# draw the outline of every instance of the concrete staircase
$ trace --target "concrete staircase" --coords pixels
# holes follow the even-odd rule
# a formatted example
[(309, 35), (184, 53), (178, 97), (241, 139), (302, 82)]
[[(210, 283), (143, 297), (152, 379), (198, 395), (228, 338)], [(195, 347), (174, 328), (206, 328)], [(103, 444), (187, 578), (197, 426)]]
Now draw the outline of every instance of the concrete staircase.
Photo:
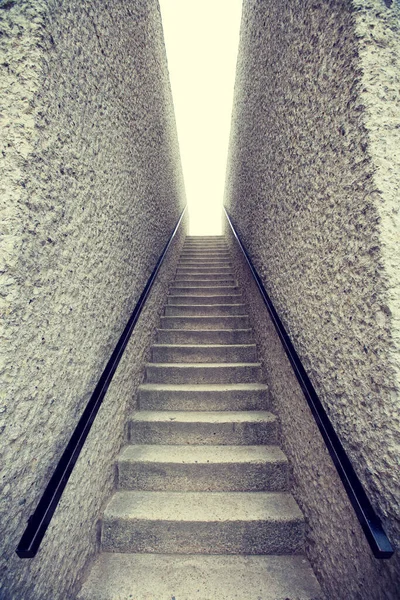
[(288, 461), (277, 444), (279, 427), (276, 418), (269, 410), (268, 390), (261, 377), (261, 371), (245, 305), (232, 273), (229, 253), (223, 237), (188, 237), (185, 243), (155, 344), (152, 348), (152, 362), (146, 365), (146, 379), (139, 391), (139, 410), (130, 416), (129, 445), (121, 452), (118, 462), (118, 489), (105, 510), (101, 535), (102, 551), (79, 595), (79, 600), (316, 600), (323, 597), (315, 577), (302, 552), (304, 541), (304, 518), (290, 491)]

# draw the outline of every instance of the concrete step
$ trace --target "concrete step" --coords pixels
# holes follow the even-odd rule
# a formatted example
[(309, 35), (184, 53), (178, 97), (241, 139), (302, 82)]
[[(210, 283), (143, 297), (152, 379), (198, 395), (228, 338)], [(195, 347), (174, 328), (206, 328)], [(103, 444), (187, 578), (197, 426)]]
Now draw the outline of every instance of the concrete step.
[(229, 248), (223, 244), (212, 244), (214, 245), (208, 244), (202, 245), (196, 244), (198, 245), (185, 245), (182, 249), (181, 254), (194, 253), (202, 254), (213, 253), (219, 253), (230, 254)]
[(226, 284), (216, 285), (208, 283), (199, 285), (198, 283), (184, 283), (178, 284), (173, 282), (169, 290), (171, 295), (177, 294), (181, 295), (186, 294), (190, 295), (194, 294), (199, 295), (220, 294), (229, 293), (234, 293), (234, 294), (239, 292), (239, 288), (236, 283), (232, 284)]
[(222, 235), (216, 236), (210, 235), (208, 236), (187, 236), (185, 240), (185, 244), (193, 242), (212, 241), (221, 242), (221, 241), (226, 243), (226, 239), (224, 235)]
[(103, 553), (97, 557), (90, 574), (78, 596), (78, 600), (231, 600), (323, 600), (323, 594), (309, 563), (303, 555), (286, 556), (190, 555), (183, 555)]
[(119, 489), (152, 491), (287, 491), (289, 482), (288, 462), (286, 457), (278, 446), (197, 446), (134, 445), (126, 447), (121, 453), (118, 461)]
[(190, 236), (188, 237), (187, 237), (184, 243), (184, 247), (190, 244), (200, 243), (201, 244), (212, 243), (219, 244), (221, 243), (226, 245), (227, 242), (225, 237), (223, 236), (208, 236), (204, 237), (200, 236), (193, 237), (195, 236)]
[(192, 279), (213, 280), (218, 281), (222, 279), (230, 279), (234, 277), (231, 269), (227, 270), (223, 270), (219, 272), (211, 272), (207, 269), (204, 269), (203, 272), (199, 272), (197, 269), (193, 269), (188, 272), (181, 272), (180, 273), (178, 269), (175, 276), (175, 279)]
[(215, 304), (207, 305), (186, 304), (186, 305), (181, 304), (179, 305), (167, 304), (165, 308), (165, 316), (204, 316), (208, 315), (213, 316), (238, 315), (245, 315), (247, 311), (245, 304), (223, 304), (219, 305)]
[(227, 259), (223, 259), (219, 258), (219, 259), (212, 258), (207, 260), (203, 257), (201, 258), (181, 258), (178, 263), (178, 267), (197, 267), (201, 268), (216, 267), (231, 267), (232, 269), (232, 264), (231, 260)]
[(184, 245), (191, 243), (198, 242), (218, 242), (227, 243), (227, 239), (224, 235), (220, 235), (220, 236), (187, 236), (184, 242)]
[(197, 240), (186, 240), (183, 245), (183, 248), (191, 247), (195, 246), (197, 247), (220, 246), (228, 247), (225, 239), (201, 239)]
[(167, 303), (170, 305), (182, 305), (180, 304), (189, 305), (187, 304), (194, 305), (229, 304), (236, 304), (241, 302), (242, 298), (242, 294), (229, 294), (199, 295), (191, 295), (185, 294), (174, 295), (170, 294), (167, 299)]
[(275, 444), (277, 440), (277, 419), (273, 414), (267, 411), (228, 411), (224, 412), (182, 411), (141, 411), (133, 412), (129, 421), (129, 428), (130, 442), (137, 444), (154, 444), (223, 445), (250, 445)]
[(154, 344), (152, 347), (152, 360), (157, 363), (164, 363), (168, 362), (177, 363), (186, 363), (190, 362), (203, 363), (218, 363), (223, 362), (230, 363), (239, 362), (243, 363), (250, 362), (255, 362), (257, 358), (256, 344), (236, 344), (232, 345), (222, 344), (195, 344), (191, 345), (169, 344)]
[(253, 340), (253, 333), (251, 329), (215, 330), (177, 330), (157, 329), (157, 341), (161, 344), (220, 344), (250, 344)]
[(191, 287), (195, 286), (200, 287), (205, 287), (232, 286), (237, 287), (237, 280), (230, 277), (225, 277), (222, 279), (209, 278), (207, 279), (197, 279), (193, 277), (188, 278), (186, 277), (180, 276), (175, 278), (172, 284), (173, 288), (178, 287)]
[(249, 320), (248, 316), (240, 316), (235, 315), (231, 316), (161, 316), (160, 321), (161, 329), (211, 330), (230, 329), (245, 329), (249, 328)]
[(182, 252), (180, 256), (180, 260), (197, 260), (201, 261), (218, 260), (231, 261), (232, 258), (229, 252), (221, 251), (197, 251), (193, 250), (191, 251), (186, 251)]
[(182, 248), (181, 253), (197, 251), (195, 252), (210, 252), (214, 251), (219, 252), (230, 253), (230, 249), (227, 245), (219, 244), (215, 247), (209, 246), (208, 245), (200, 247), (195, 245), (189, 244), (188, 245), (184, 245)]
[(229, 247), (224, 243), (219, 242), (217, 243), (206, 243), (188, 244), (184, 244), (182, 248), (183, 252), (192, 250), (201, 251), (213, 250), (214, 251), (222, 251), (229, 252)]
[(225, 275), (232, 274), (232, 267), (228, 265), (224, 265), (220, 266), (219, 265), (215, 266), (208, 265), (204, 266), (193, 265), (183, 266), (178, 265), (176, 273), (179, 274), (185, 273), (190, 274), (213, 274), (213, 273)]
[(184, 247), (189, 245), (190, 244), (208, 244), (212, 243), (219, 244), (226, 244), (226, 240), (225, 238), (220, 236), (194, 237), (191, 236), (187, 238), (186, 239), (183, 245)]
[(172, 411), (262, 411), (267, 410), (271, 404), (267, 386), (262, 383), (238, 384), (202, 384), (194, 385), (152, 384), (148, 383), (139, 386), (138, 395), (138, 407), (145, 411), (159, 410)]
[(194, 384), (209, 383), (250, 383), (261, 380), (261, 363), (146, 363), (146, 381), (158, 383), (190, 383)]
[(114, 495), (105, 510), (102, 529), (102, 546), (104, 550), (113, 552), (235, 554), (269, 554), (298, 553), (302, 551), (304, 542), (304, 518), (291, 494), (276, 492), (166, 492), (120, 491)]
[(177, 274), (174, 280), (174, 284), (180, 285), (182, 281), (183, 282), (191, 282), (197, 285), (200, 283), (205, 283), (209, 286), (213, 283), (229, 285), (233, 285), (234, 278), (232, 274), (228, 275), (222, 274), (208, 274)]

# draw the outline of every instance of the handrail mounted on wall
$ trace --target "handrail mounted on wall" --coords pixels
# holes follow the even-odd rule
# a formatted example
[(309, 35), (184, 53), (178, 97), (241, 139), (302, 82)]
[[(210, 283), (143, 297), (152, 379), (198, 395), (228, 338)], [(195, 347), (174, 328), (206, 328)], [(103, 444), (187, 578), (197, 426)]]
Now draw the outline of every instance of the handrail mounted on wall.
[(185, 206), (173, 231), (159, 258), (153, 271), (112, 354), (76, 427), (33, 514), (29, 517), (27, 526), (15, 551), (20, 558), (33, 558), (37, 552), (74, 467), (106, 393), (146, 301), (162, 263), (181, 222), (187, 206)]
[(394, 550), (383, 528), (379, 518), (371, 504), (365, 491), (319, 398), (312, 384), (265, 288), (238, 234), (228, 213), (224, 207), (224, 209), (228, 222), (247, 263), (264, 302), (289, 360), (323, 438), (337, 470), (369, 544), (375, 557), (379, 559), (388, 559), (393, 555)]

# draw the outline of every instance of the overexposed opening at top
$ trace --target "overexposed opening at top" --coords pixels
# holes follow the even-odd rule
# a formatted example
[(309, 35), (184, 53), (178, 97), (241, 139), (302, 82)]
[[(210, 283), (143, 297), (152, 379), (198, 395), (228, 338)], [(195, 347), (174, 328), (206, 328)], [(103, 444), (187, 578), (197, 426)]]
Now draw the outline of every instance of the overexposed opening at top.
[(237, 56), (242, 0), (160, 0), (165, 41), (177, 126), (181, 157), (189, 211), (189, 235), (220, 235), (222, 231), (222, 208)]

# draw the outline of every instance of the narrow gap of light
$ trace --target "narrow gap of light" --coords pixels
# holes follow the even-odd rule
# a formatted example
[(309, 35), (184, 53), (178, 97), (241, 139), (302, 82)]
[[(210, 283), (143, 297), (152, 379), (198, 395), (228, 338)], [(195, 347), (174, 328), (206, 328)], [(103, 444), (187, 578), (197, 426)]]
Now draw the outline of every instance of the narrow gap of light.
[(189, 211), (189, 235), (220, 235), (222, 231), (222, 208), (235, 76), (241, 14), (242, 0), (160, 0), (163, 27), (175, 112), (183, 171)]

